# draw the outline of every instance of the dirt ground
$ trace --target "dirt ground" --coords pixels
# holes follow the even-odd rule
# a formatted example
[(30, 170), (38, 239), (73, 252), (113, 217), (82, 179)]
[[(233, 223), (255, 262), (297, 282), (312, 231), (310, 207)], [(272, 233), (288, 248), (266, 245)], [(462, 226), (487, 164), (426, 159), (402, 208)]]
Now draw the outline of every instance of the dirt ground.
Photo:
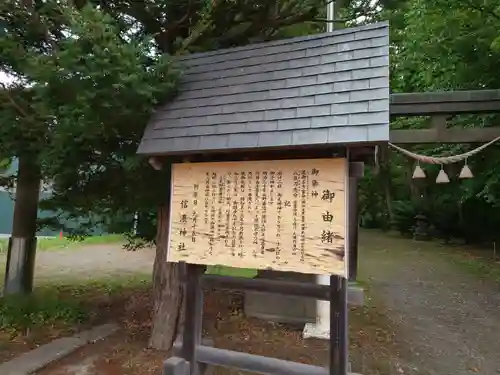
[[(367, 375), (457, 375), (476, 374), (489, 375), (500, 374), (500, 313), (500, 287), (491, 281), (468, 272), (450, 260), (449, 252), (456, 250), (429, 243), (415, 242), (394, 237), (388, 237), (375, 232), (363, 232), (360, 239), (360, 278), (366, 283), (370, 297), (365, 306), (350, 311), (350, 354), (354, 371)], [(37, 375), (161, 375), (161, 364), (168, 354), (145, 349), (151, 325), (149, 313), (151, 304), (150, 293), (146, 290), (133, 292), (117, 301), (109, 301), (95, 307), (103, 310), (102, 317), (116, 320), (124, 327), (119, 333), (105, 341), (91, 346), (42, 371)], [(204, 327), (206, 335), (214, 338), (216, 347), (248, 352), (319, 365), (326, 365), (328, 358), (327, 343), (316, 340), (302, 340), (302, 327), (273, 324), (243, 317), (241, 295), (213, 292), (206, 295)], [(70, 275), (83, 278), (107, 275), (151, 272), (154, 251), (126, 252), (116, 247), (107, 245), (78, 250), (39, 253), (37, 272), (39, 278)], [(216, 369), (215, 375), (238, 375), (244, 373), (234, 370)]]
[[(244, 317), (242, 309), (243, 303), (242, 296), (237, 293), (211, 292), (205, 294), (204, 336), (214, 338), (215, 347), (246, 352), (316, 365), (328, 365), (328, 344), (321, 340), (303, 340), (302, 335), (302, 327), (274, 324), (255, 319), (248, 319)], [(148, 314), (151, 304), (148, 294), (138, 295), (131, 298), (125, 309), (126, 313), (122, 322), (123, 330), (107, 340), (88, 347), (39, 372), (38, 375), (161, 375), (161, 366), (164, 360), (169, 357), (169, 353), (146, 349), (147, 341), (150, 329), (150, 320)], [(356, 327), (352, 332), (352, 349), (358, 353), (363, 348), (371, 353), (366, 364), (373, 369), (363, 374), (380, 374), (375, 358), (382, 352), (378, 349), (371, 350), (370, 344), (375, 342), (378, 347), (387, 338), (376, 327), (368, 325), (363, 327)], [(216, 368), (213, 375), (251, 375), (246, 372), (221, 368)]]
[(361, 274), (368, 283), (374, 304), (382, 309), (396, 332), (394, 342), (399, 348), (403, 348), (403, 366), (406, 373), (422, 375), (459, 375), (480, 374), (489, 375), (500, 374), (500, 285), (484, 277), (468, 272), (454, 262), (449, 253), (461, 249), (439, 246), (434, 243), (415, 242), (399, 238), (382, 236), (378, 233), (367, 232), (363, 234), (361, 257)]

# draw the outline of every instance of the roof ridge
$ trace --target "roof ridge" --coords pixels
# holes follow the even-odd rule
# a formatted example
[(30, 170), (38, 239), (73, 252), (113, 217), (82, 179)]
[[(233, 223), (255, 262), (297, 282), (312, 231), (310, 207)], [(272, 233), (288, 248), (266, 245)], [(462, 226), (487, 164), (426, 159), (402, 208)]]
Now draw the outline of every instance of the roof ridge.
[(314, 34), (303, 36), (293, 37), (272, 41), (253, 43), (238, 47), (226, 48), (216, 50), (208, 51), (176, 56), (175, 59), (181, 61), (203, 57), (207, 57), (230, 53), (234, 53), (249, 50), (253, 50), (288, 44), (317, 39), (330, 38), (346, 34), (356, 33), (362, 31), (366, 31), (388, 27), (389, 25), (388, 21), (379, 22), (370, 24), (342, 29), (335, 30), (332, 32), (327, 32)]

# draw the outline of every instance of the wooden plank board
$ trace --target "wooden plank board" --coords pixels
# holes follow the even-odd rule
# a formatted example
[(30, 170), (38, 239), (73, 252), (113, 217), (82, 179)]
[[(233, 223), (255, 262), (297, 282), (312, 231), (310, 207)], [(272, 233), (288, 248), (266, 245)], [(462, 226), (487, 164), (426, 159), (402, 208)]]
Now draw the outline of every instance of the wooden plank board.
[(476, 128), (472, 129), (460, 128), (451, 128), (440, 130), (434, 128), (428, 129), (414, 129), (392, 130), (390, 132), (390, 140), (392, 143), (403, 144), (434, 143), (479, 143), (488, 142), (500, 136), (500, 127), (490, 127), (488, 128)]
[(172, 168), (172, 206), (168, 261), (173, 262), (183, 261), (188, 263), (298, 272), (302, 273), (346, 275), (345, 231), (346, 215), (345, 195), (347, 180), (347, 162), (344, 158), (314, 159), (174, 164)]

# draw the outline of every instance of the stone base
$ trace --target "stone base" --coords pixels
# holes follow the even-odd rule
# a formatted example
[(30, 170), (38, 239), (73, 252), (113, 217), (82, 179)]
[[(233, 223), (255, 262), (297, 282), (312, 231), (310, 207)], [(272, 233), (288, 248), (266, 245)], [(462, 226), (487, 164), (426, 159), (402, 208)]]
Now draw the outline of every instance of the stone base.
[[(261, 292), (251, 292), (245, 292), (245, 304), (244, 309), (246, 317), (252, 317), (274, 322), (279, 323), (296, 324), (303, 325), (309, 323), (316, 323), (317, 307), (317, 301), (313, 298), (307, 298), (283, 295)], [(275, 279), (305, 282), (315, 282), (315, 276), (284, 272), (267, 272), (257, 276), (277, 280)], [(363, 289), (353, 284), (349, 283), (348, 290), (348, 304), (355, 306), (359, 306), (363, 305)]]
[(328, 340), (330, 339), (330, 331), (329, 327), (323, 324), (318, 325), (317, 323), (307, 323), (304, 328), (303, 332), (303, 336), (305, 339), (312, 338)]
[(298, 297), (281, 295), (259, 292), (246, 292), (244, 310), (246, 316), (279, 323), (303, 325), (308, 322), (313, 323), (316, 321), (315, 310), (315, 300)]
[[(314, 323), (316, 320), (316, 303), (315, 299), (262, 292), (253, 292), (249, 291), (245, 293), (245, 312), (246, 316), (280, 323), (297, 324), (301, 325), (309, 322)], [(304, 282), (314, 282), (314, 275), (309, 275), (289, 272), (260, 271), (257, 277), (262, 278), (276, 280)]]

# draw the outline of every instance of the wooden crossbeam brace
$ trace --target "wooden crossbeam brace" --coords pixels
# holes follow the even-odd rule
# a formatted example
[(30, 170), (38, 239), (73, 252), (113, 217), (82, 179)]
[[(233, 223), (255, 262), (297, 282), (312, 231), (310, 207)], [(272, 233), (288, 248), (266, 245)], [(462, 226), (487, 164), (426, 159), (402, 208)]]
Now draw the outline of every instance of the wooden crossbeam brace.
[(500, 127), (492, 127), (490, 128), (476, 128), (472, 129), (454, 128), (450, 128), (443, 130), (439, 130), (434, 128), (428, 129), (424, 129), (390, 130), (390, 142), (400, 144), (442, 143), (483, 143), (488, 142), (500, 136)]
[(440, 114), (481, 113), (500, 113), (500, 90), (475, 90), (467, 91), (462, 91), (440, 92), (418, 93), (409, 93), (391, 94), (390, 99), (390, 111), (391, 117), (424, 116)]
[[(330, 324), (330, 341), (331, 355), (329, 369), (325, 368), (244, 353), (204, 346), (201, 337), (201, 325), (203, 313), (203, 307), (202, 280), (211, 280), (214, 285), (225, 279), (203, 277), (203, 267), (192, 264), (184, 264), (182, 278), (186, 292), (186, 306), (184, 328), (182, 336), (182, 342), (176, 341), (174, 351), (175, 355), (164, 362), (163, 375), (204, 375), (208, 369), (205, 365), (230, 367), (266, 375), (292, 375), (296, 374), (339, 375), (348, 375), (347, 344), (347, 282), (346, 278), (331, 275), (329, 290), (329, 297), (331, 309)], [(243, 282), (239, 280), (235, 286)]]
[[(330, 300), (330, 295), (329, 286), (309, 283), (290, 281), (262, 279), (253, 279), (214, 275), (203, 275), (201, 279), (202, 286), (206, 288), (223, 289), (242, 291), (251, 291), (280, 294), (292, 296), (315, 298), (321, 300)], [(355, 306), (363, 306), (363, 288), (350, 285), (348, 287), (348, 304)]]
[[(474, 128), (447, 128), (447, 119), (452, 116), (446, 112), (441, 113), (435, 113), (431, 115), (431, 128), (425, 129), (416, 129), (390, 130), (390, 142), (401, 144), (445, 143), (483, 143), (488, 142), (496, 138), (500, 137), (500, 127)], [(498, 101), (499, 108), (500, 110), (500, 101)], [(459, 102), (454, 102), (455, 106)]]
[[(315, 375), (329, 375), (328, 369), (321, 367), (293, 362), (279, 359), (246, 353), (210, 347), (209, 346), (197, 345), (196, 352), (197, 361), (210, 365), (232, 368), (259, 374), (288, 375), (302, 375), (306, 374)], [(183, 362), (176, 359), (175, 362)]]

